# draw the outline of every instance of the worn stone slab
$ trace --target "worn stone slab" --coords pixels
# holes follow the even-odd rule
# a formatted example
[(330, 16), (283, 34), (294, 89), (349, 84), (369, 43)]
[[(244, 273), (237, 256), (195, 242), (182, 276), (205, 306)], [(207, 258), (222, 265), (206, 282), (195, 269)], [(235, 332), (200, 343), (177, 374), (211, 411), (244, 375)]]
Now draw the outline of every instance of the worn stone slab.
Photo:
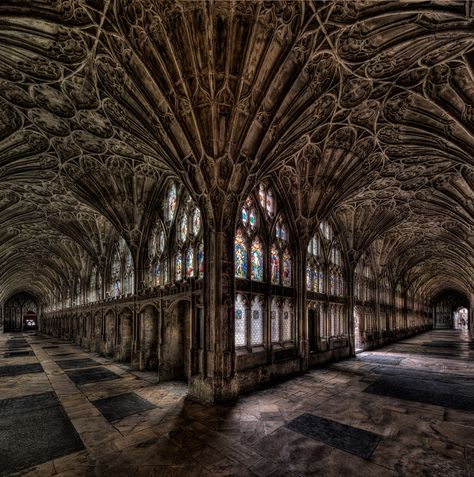
[(399, 365), (403, 358), (390, 356), (384, 356), (379, 355), (375, 356), (358, 356), (358, 359), (361, 361), (378, 364), (391, 365)]
[(57, 366), (58, 365), (63, 369), (74, 369), (87, 367), (99, 365), (100, 363), (92, 359), (88, 358), (81, 358), (79, 359), (60, 360), (56, 361)]
[(103, 367), (94, 367), (96, 368), (78, 369), (79, 370), (66, 371), (66, 373), (69, 377), (75, 384), (80, 385), (96, 382), (116, 379), (120, 379), (120, 376), (107, 369)]
[(157, 406), (142, 398), (134, 392), (130, 393), (127, 393), (107, 398), (100, 399), (92, 402), (108, 421), (115, 421), (131, 415), (156, 408)]
[(9, 365), (0, 367), (0, 377), (9, 376), (16, 376), (24, 374), (36, 373), (40, 373), (44, 371), (42, 365), (39, 363), (31, 363), (27, 364)]
[(7, 358), (21, 357), (28, 356), (34, 356), (34, 352), (32, 351), (10, 351), (12, 352), (5, 353), (4, 357)]
[(467, 411), (474, 411), (474, 381), (470, 378), (457, 375), (450, 375), (442, 373), (415, 372), (398, 369), (396, 374), (385, 369), (382, 376), (366, 388), (364, 392), (377, 395), (395, 398)]
[(382, 439), (380, 435), (368, 431), (343, 424), (342, 423), (307, 413), (299, 416), (287, 424), (286, 427), (291, 430), (331, 446), (367, 459), (371, 456), (377, 446)]
[(0, 475), (6, 475), (83, 449), (84, 445), (71, 423), (54, 393), (48, 392), (42, 394), (19, 397), (0, 401)]

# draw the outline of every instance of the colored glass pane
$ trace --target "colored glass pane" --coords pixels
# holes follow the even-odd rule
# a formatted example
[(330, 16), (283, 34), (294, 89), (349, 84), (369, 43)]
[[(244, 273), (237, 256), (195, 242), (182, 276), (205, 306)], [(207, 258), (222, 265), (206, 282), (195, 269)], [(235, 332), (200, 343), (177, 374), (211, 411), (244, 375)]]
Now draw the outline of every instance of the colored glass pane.
[(252, 300), (251, 315), (251, 345), (259, 345), (263, 343), (263, 311), (261, 302), (260, 298), (256, 297)]
[(280, 284), (280, 264), (279, 253), (275, 245), (273, 245), (271, 251), (271, 281), (276, 284)]
[(176, 257), (175, 264), (175, 277), (176, 281), (182, 280), (183, 276), (182, 275), (182, 257), (181, 253), (178, 253)]
[(285, 300), (283, 307), (282, 328), (282, 341), (290, 341), (292, 338), (292, 324), (294, 320), (294, 314), (293, 307), (289, 300)]
[(275, 203), (272, 190), (271, 189), (267, 191), (266, 198), (266, 207), (267, 213), (271, 216), (275, 215), (274, 214), (275, 207)]
[(263, 280), (263, 258), (262, 247), (259, 239), (255, 239), (252, 243), (251, 252), (251, 276), (252, 280), (261, 281)]
[(245, 346), (247, 341), (246, 336), (246, 329), (245, 308), (242, 297), (238, 294), (236, 298), (235, 305), (235, 341), (235, 347)]
[(176, 208), (177, 197), (176, 194), (176, 188), (175, 184), (172, 184), (168, 192), (167, 199), (167, 217), (170, 222), (173, 220)]
[(312, 277), (312, 271), (310, 265), (307, 265), (306, 270), (306, 284), (307, 290), (311, 290), (312, 286), (311, 287)]
[(288, 252), (289, 251), (285, 251), (283, 257), (283, 284), (286, 286), (291, 286), (292, 282), (292, 271), (291, 258)]
[(198, 234), (201, 228), (201, 215), (200, 211), (197, 207), (194, 211), (192, 218), (192, 222), (193, 234), (196, 235)]
[(158, 286), (161, 284), (161, 265), (159, 261), (156, 263), (155, 270), (155, 285)]
[(165, 240), (165, 236), (163, 230), (161, 230), (159, 234), (158, 249), (159, 253), (162, 253), (164, 249)]
[(179, 236), (180, 240), (184, 242), (186, 239), (188, 231), (188, 219), (187, 215), (185, 215), (181, 218), (179, 232)]
[(313, 291), (319, 292), (320, 291), (319, 286), (319, 271), (317, 268), (313, 270), (313, 288), (312, 286)]
[(247, 250), (241, 233), (238, 232), (235, 239), (234, 251), (235, 271), (235, 276), (242, 278), (247, 278)]
[(279, 331), (279, 311), (277, 303), (277, 299), (276, 301), (275, 297), (272, 301), (271, 310), (271, 338), (272, 342), (277, 342), (280, 340)]
[(199, 277), (201, 277), (201, 279), (204, 275), (204, 253), (203, 244), (201, 244), (199, 245), (198, 254), (198, 261)]
[(319, 276), (319, 291), (320, 293), (324, 293), (324, 272), (321, 270), (320, 269)]
[(254, 210), (251, 210), (249, 214), (249, 223), (251, 228), (255, 228), (256, 224), (256, 216)]
[(189, 277), (193, 277), (194, 275), (194, 252), (192, 247), (189, 247), (189, 248), (186, 255), (186, 276)]
[(243, 208), (241, 213), (242, 223), (245, 225), (247, 225), (248, 221), (248, 213), (247, 209)]
[(263, 209), (264, 207), (265, 209), (265, 201), (266, 203), (265, 196), (266, 196), (265, 189), (263, 185), (264, 184), (260, 184), (259, 191), (259, 201)]
[(165, 283), (165, 284), (169, 282), (168, 263), (168, 259), (166, 258), (164, 258), (163, 263), (163, 283)]

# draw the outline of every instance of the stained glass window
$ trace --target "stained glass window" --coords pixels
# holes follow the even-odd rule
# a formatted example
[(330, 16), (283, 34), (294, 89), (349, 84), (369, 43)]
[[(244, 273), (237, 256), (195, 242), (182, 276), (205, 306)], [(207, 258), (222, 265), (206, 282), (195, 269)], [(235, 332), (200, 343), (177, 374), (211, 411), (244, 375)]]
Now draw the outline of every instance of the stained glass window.
[(198, 260), (199, 276), (201, 279), (204, 275), (204, 251), (203, 244), (200, 244), (198, 248)]
[(161, 253), (162, 253), (164, 249), (165, 240), (165, 236), (163, 230), (161, 230), (159, 234), (158, 249), (160, 254)]
[(157, 245), (157, 238), (156, 231), (155, 229), (152, 233), (149, 244), (149, 248), (148, 253), (150, 259), (152, 259), (157, 253), (158, 246)]
[(263, 344), (263, 310), (261, 300), (259, 297), (255, 297), (252, 301), (251, 312), (251, 345), (258, 345)]
[(186, 276), (189, 277), (193, 277), (194, 275), (194, 252), (192, 247), (190, 246), (188, 249), (186, 256)]
[(246, 321), (246, 312), (244, 302), (241, 295), (237, 293), (235, 304), (235, 346), (238, 347), (245, 346), (247, 343), (247, 339), (246, 328), (247, 330)]
[(89, 294), (89, 302), (95, 302), (97, 299), (97, 268), (98, 267), (94, 266), (91, 273), (90, 285)]
[(263, 184), (260, 184), (259, 189), (259, 201), (263, 209), (264, 207), (265, 209), (265, 201), (266, 203), (265, 196), (265, 188)]
[(200, 209), (196, 208), (193, 213), (192, 220), (192, 224), (193, 234), (196, 236), (199, 232), (201, 228), (201, 216)]
[(307, 265), (306, 270), (306, 284), (307, 290), (311, 290), (312, 288), (312, 270), (310, 266), (311, 265)]
[(251, 276), (252, 280), (259, 281), (263, 281), (263, 257), (262, 246), (260, 241), (257, 237), (252, 243), (251, 252)]
[(247, 225), (248, 221), (248, 212), (246, 208), (243, 208), (241, 213), (242, 223), (245, 225)]
[(281, 234), (281, 227), (279, 223), (276, 224), (275, 234), (277, 238), (280, 238)]
[(182, 280), (183, 277), (182, 272), (182, 254), (180, 253), (178, 253), (176, 257), (175, 263), (175, 267), (176, 281)]
[(241, 278), (247, 278), (247, 251), (246, 247), (242, 233), (238, 231), (235, 238), (234, 252), (235, 268), (235, 276)]
[(329, 282), (330, 294), (332, 295), (336, 295), (336, 277), (334, 271), (331, 271), (329, 277)]
[(255, 210), (251, 210), (249, 214), (249, 223), (251, 228), (255, 228), (256, 226), (256, 215), (254, 211)]
[(292, 284), (292, 271), (291, 258), (287, 249), (284, 253), (283, 256), (283, 284), (286, 286), (291, 286)]
[(157, 286), (161, 285), (161, 265), (159, 261), (156, 263), (155, 270), (155, 286)]
[(165, 284), (169, 282), (168, 263), (168, 259), (166, 256), (163, 260), (163, 283), (165, 283)]
[(264, 184), (260, 184), (259, 189), (259, 202), (262, 207), (270, 217), (273, 217), (276, 207), (273, 191), (271, 189), (267, 189)]
[(114, 255), (112, 263), (111, 271), (112, 281), (112, 296), (118, 298), (121, 294), (121, 264), (119, 251), (117, 250)]
[(174, 183), (170, 186), (168, 193), (166, 202), (167, 208), (167, 218), (169, 222), (172, 222), (175, 213), (177, 200), (176, 187)]
[(275, 202), (273, 197), (273, 193), (271, 189), (269, 189), (266, 196), (266, 210), (269, 215), (272, 216), (274, 215), (275, 207)]
[(278, 342), (280, 341), (279, 324), (279, 310), (276, 297), (272, 299), (271, 310), (271, 338), (272, 342)]
[(278, 249), (276, 248), (275, 244), (273, 244), (271, 250), (271, 281), (276, 284), (280, 284), (280, 262)]
[(113, 287), (114, 293), (114, 297), (119, 297), (121, 293), (120, 279), (119, 278), (115, 278), (114, 280)]
[(282, 340), (286, 342), (292, 340), (292, 324), (294, 320), (294, 314), (293, 307), (289, 300), (285, 300), (283, 308), (282, 329)]
[(312, 286), (313, 291), (318, 292), (320, 291), (319, 284), (319, 268), (317, 267), (313, 269), (313, 288)]
[(186, 239), (188, 232), (188, 219), (187, 215), (183, 215), (180, 222), (179, 235), (181, 241), (184, 242)]
[(319, 291), (320, 293), (324, 293), (324, 274), (323, 270), (320, 269), (319, 274)]

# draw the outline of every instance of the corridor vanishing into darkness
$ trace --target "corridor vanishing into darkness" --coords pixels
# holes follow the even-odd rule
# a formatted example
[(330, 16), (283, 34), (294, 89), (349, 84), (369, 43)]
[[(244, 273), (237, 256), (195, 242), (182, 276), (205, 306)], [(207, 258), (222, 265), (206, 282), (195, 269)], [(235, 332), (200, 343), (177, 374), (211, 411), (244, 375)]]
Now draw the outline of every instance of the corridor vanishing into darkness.
[(374, 351), (359, 353), (357, 357), (319, 368), (266, 389), (241, 396), (234, 404), (205, 406), (186, 399), (187, 386), (180, 382), (157, 383), (154, 373), (133, 371), (128, 367), (83, 350), (74, 344), (35, 333), (7, 333), (0, 335), (0, 352), (3, 357), (0, 368), (0, 475), (8, 475), (28, 466), (21, 476), (107, 476), (122, 477), (163, 476), (297, 476), (301, 475), (350, 476), (472, 476), (474, 461), (474, 345), (466, 331), (439, 330), (428, 332)]

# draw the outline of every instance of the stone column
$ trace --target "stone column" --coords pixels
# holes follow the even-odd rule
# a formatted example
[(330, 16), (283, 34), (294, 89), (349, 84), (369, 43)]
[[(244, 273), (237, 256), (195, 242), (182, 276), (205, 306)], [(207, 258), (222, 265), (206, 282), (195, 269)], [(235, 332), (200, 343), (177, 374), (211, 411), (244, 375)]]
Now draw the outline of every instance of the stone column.
[(205, 264), (205, 288), (204, 292), (205, 300), (204, 316), (205, 324), (204, 349), (204, 369), (202, 373), (191, 377), (189, 384), (189, 395), (201, 401), (217, 401), (236, 397), (239, 389), (235, 379), (234, 313), (234, 293), (233, 254), (234, 234), (230, 226), (225, 230), (212, 231), (206, 233)]

